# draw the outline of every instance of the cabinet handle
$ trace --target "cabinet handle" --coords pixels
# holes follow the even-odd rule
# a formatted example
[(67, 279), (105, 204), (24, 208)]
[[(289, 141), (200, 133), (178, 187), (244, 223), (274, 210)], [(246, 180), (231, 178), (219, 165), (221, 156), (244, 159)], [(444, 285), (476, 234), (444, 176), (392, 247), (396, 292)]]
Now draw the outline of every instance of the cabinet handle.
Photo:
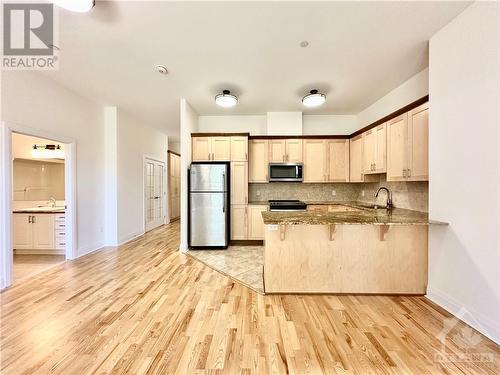
[(407, 176), (406, 169), (403, 169), (402, 172), (403, 178), (406, 178)]
[(32, 216), (32, 223), (36, 223), (36, 219), (35, 221), (36, 217), (34, 216)]
[(245, 160), (248, 161), (248, 155), (246, 151), (245, 154)]
[(33, 216), (28, 216), (28, 223), (31, 223), (31, 217)]
[(411, 176), (411, 170), (409, 169), (407, 169), (407, 177), (410, 178)]
[(210, 160), (210, 154), (209, 152), (207, 159)]

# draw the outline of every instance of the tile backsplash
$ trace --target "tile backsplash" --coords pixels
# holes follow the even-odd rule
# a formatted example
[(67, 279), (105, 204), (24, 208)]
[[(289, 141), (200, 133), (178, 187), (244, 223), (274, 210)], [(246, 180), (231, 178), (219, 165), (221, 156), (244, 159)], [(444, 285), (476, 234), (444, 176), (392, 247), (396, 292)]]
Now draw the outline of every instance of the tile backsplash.
[[(342, 183), (320, 184), (282, 183), (256, 184), (249, 184), (249, 202), (266, 201), (270, 199), (299, 199), (305, 201), (357, 201), (369, 203), (375, 203), (374, 195), (377, 189), (381, 186), (387, 187), (392, 193), (393, 203), (395, 207), (427, 212), (428, 210), (428, 182), (384, 182), (373, 183)], [(378, 197), (376, 203), (383, 206), (386, 201), (386, 192), (381, 192)]]

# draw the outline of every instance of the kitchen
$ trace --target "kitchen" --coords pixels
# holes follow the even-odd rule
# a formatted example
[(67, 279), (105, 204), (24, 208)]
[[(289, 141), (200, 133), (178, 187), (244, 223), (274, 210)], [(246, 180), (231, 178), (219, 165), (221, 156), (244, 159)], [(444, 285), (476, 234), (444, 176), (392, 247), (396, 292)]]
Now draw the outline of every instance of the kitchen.
[[(210, 181), (210, 172), (193, 171), (196, 166), (227, 165), (221, 176), (215, 172), (213, 179), (218, 182), (229, 176), (225, 185), (215, 189), (228, 193), (221, 196), (222, 211), (213, 202), (207, 206), (218, 212), (225, 212), (225, 206), (232, 208), (217, 222), (209, 211), (203, 212), (204, 203), (193, 200), (204, 186), (190, 189), (190, 254), (205, 263), (262, 293), (333, 293), (406, 294), (425, 295), (427, 282), (427, 233), (429, 225), (447, 225), (428, 218), (428, 96), (423, 96), (349, 134), (303, 134), (303, 113), (274, 112), (266, 114), (267, 135), (254, 135), (247, 133), (191, 133), (192, 148), (191, 183), (198, 186), (196, 181)], [(209, 236), (217, 232), (225, 239), (210, 246)], [(289, 135), (280, 135), (284, 123)]]

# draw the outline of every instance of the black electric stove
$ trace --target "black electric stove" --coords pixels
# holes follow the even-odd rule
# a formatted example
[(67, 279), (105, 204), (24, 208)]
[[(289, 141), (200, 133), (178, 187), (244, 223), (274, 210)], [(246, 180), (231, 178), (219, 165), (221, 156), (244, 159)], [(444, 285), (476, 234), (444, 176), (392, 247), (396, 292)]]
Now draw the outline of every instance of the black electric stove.
[(305, 211), (307, 208), (307, 204), (298, 200), (269, 200), (269, 203), (270, 211)]

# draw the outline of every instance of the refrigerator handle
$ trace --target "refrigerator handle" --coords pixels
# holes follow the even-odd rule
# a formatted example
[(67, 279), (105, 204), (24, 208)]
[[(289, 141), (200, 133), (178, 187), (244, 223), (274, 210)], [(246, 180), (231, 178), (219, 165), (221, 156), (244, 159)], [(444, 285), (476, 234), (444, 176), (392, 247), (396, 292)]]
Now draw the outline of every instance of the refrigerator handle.
[[(226, 210), (226, 194), (224, 194), (223, 211), (225, 214)], [(225, 173), (222, 174), (223, 184), (223, 188), (225, 192), (225, 184), (226, 180), (225, 177)]]

